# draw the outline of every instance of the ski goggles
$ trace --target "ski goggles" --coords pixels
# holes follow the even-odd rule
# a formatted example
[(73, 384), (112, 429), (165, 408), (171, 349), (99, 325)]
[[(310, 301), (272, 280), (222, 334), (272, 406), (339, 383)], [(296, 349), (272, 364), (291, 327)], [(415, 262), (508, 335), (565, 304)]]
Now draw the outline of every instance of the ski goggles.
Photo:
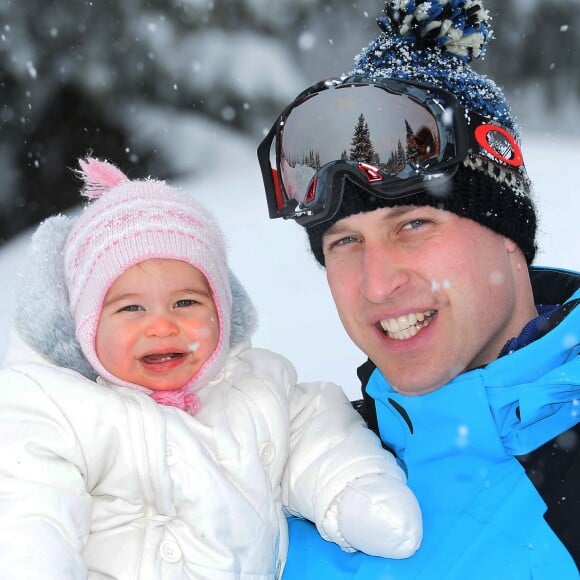
[(258, 156), (265, 188), (270, 218), (292, 219), (307, 227), (332, 219), (340, 207), (346, 181), (351, 182), (380, 199), (397, 199), (423, 191), (435, 191), (451, 179), (460, 163), (469, 155), (483, 156), (523, 176), (525, 171), (520, 149), (514, 137), (505, 129), (489, 122), (475, 112), (466, 112), (453, 94), (448, 91), (419, 83), (394, 79), (353, 76), (345, 79), (330, 79), (317, 84), (304, 91), (284, 110), (258, 148)]

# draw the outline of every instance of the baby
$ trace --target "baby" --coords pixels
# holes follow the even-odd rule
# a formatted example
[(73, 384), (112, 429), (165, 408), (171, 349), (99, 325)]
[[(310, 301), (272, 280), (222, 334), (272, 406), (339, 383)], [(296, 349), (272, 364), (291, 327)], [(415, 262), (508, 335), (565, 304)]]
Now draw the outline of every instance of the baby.
[(240, 283), (229, 273), (223, 236), (212, 216), (186, 193), (156, 180), (132, 181), (110, 163), (90, 158), (80, 162), (85, 194), (92, 200), (77, 219), (58, 215), (39, 225), (19, 283), (16, 301), (17, 334), (0, 377), (0, 563), (3, 578), (100, 579), (280, 578), (287, 553), (287, 515), (313, 520), (323, 537), (350, 551), (359, 550), (384, 557), (403, 558), (414, 554), (421, 541), (420, 511), (400, 468), (354, 410), (340, 388), (328, 382), (298, 383), (294, 367), (282, 356), (250, 345), (256, 314)]

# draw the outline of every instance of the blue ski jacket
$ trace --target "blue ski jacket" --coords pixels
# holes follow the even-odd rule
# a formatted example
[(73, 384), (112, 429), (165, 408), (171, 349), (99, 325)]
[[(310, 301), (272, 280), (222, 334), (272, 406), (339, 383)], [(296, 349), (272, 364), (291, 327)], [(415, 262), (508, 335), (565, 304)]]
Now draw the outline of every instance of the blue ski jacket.
[(483, 367), (465, 372), (440, 389), (422, 396), (406, 396), (395, 392), (374, 365), (362, 392), (374, 409), (368, 425), (376, 428), (385, 446), (394, 451), (408, 475), (408, 483), (417, 496), (423, 512), (424, 540), (418, 552), (407, 560), (387, 560), (360, 553), (349, 554), (321, 539), (312, 523), (290, 518), (290, 549), (283, 578), (376, 579), (458, 579), (487, 580), (491, 578), (564, 580), (578, 578), (580, 522), (580, 333), (580, 274), (551, 269), (536, 269), (531, 272), (537, 304), (562, 305), (536, 324), (531, 343), (521, 346), (515, 339), (516, 349)]

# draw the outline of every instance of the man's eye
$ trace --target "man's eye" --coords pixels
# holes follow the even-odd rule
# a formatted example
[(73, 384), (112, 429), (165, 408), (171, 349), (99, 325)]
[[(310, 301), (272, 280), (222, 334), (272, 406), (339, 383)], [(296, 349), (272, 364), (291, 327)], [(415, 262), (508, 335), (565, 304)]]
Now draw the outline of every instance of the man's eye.
[(418, 218), (405, 223), (402, 229), (417, 229), (423, 226), (427, 223), (427, 220), (419, 218)]
[(180, 300), (175, 303), (175, 307), (180, 308), (188, 307), (198, 303), (196, 300), (190, 299), (183, 299), (181, 300)]
[(332, 241), (327, 245), (327, 249), (331, 249), (352, 244), (358, 242), (359, 238), (352, 236), (345, 236), (347, 237), (340, 238)]

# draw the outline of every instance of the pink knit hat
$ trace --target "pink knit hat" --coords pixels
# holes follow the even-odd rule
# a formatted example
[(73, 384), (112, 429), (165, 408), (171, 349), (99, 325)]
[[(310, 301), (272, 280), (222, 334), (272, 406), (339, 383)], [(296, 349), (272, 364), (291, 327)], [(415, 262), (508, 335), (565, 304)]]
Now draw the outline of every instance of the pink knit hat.
[[(118, 385), (149, 391), (138, 385), (123, 381), (112, 375), (103, 367), (96, 354), (96, 332), (105, 296), (114, 281), (130, 267), (145, 260), (160, 258), (180, 260), (190, 263), (204, 274), (212, 291), (219, 319), (220, 335), (215, 351), (189, 383), (177, 392), (151, 393), (158, 402), (184, 407), (193, 412), (191, 397), (184, 402), (183, 397), (202, 386), (214, 377), (222, 366), (228, 351), (232, 302), (225, 246), (222, 232), (209, 212), (183, 192), (162, 182), (149, 179), (131, 181), (116, 167), (104, 161), (89, 158), (79, 161), (81, 169), (80, 174), (85, 182), (83, 194), (92, 200), (73, 226), (64, 247), (65, 278), (69, 295), (71, 314), (75, 323), (76, 335), (84, 354), (96, 372), (106, 380)], [(181, 397), (180, 403), (175, 397)]]

